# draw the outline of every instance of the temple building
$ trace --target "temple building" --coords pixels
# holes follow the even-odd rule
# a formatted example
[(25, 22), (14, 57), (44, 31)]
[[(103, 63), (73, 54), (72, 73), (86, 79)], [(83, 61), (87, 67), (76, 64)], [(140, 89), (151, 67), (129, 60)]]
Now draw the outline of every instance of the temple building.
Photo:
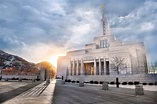
[(86, 81), (94, 80), (101, 81), (107, 80), (108, 81), (113, 81), (117, 76), (122, 80), (128, 80), (127, 76), (131, 77), (132, 76), (134, 78), (134, 76), (140, 75), (142, 76), (148, 73), (147, 63), (146, 54), (146, 50), (143, 42), (135, 43), (126, 43), (126, 44), (119, 40), (116, 40), (116, 37), (111, 33), (110, 29), (110, 25), (106, 15), (103, 9), (102, 18), (100, 21), (100, 33), (97, 34), (97, 37), (94, 37), (93, 42), (88, 44), (85, 44), (84, 49), (78, 50), (74, 50), (67, 52), (66, 56), (62, 56), (58, 58), (57, 69), (57, 76), (64, 76), (64, 79), (78, 80), (81, 78), (85, 80)]

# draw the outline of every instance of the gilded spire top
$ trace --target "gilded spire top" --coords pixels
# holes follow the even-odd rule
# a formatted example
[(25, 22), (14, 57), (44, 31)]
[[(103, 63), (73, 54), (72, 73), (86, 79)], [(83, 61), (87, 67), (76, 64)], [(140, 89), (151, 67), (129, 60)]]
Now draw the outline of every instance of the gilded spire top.
[(104, 9), (105, 7), (103, 3), (102, 8), (102, 12), (104, 15)]

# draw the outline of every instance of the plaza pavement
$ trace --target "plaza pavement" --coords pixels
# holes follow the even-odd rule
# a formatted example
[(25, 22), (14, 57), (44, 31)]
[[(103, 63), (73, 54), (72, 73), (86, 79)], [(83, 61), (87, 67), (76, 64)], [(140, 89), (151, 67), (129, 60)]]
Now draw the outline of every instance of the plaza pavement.
[(27, 91), (15, 97), (14, 98), (7, 101), (2, 104), (50, 104), (52, 103), (52, 99), (53, 95), (52, 96), (54, 89), (52, 88), (55, 88), (55, 83), (56, 81), (54, 80), (49, 83), (51, 84), (47, 84), (46, 81), (42, 83)]
[(139, 96), (135, 95), (135, 90), (133, 89), (127, 88), (123, 88), (109, 87), (109, 90), (105, 91), (101, 90), (101, 87), (103, 86), (99, 86), (93, 85), (85, 84), (85, 87), (79, 87), (78, 84), (74, 83), (59, 84), (61, 83), (58, 81), (57, 81), (54, 93), (53, 102), (55, 104), (156, 104), (157, 102), (157, 92), (155, 91), (144, 91), (145, 95)]
[[(127, 88), (123, 88), (109, 87), (109, 90), (105, 91), (101, 90), (101, 86), (100, 86), (85, 84), (85, 87), (79, 87), (77, 83), (69, 83), (61, 84), (61, 80), (52, 80), (50, 84), (47, 86), (45, 86), (45, 82), (23, 93), (18, 96), (3, 103), (4, 104), (156, 104), (157, 100), (157, 92), (155, 91), (144, 91), (145, 95), (139, 96), (135, 95), (135, 90), (133, 89)], [(40, 92), (39, 89), (44, 89), (43, 92)], [(38, 93), (39, 91), (40, 93), (40, 94)]]
[(37, 85), (41, 83), (40, 81), (35, 82), (29, 81), (24, 81), (20, 82), (16, 81), (10, 81), (4, 82), (6, 81), (0, 81), (0, 104), (1, 104), (1, 103), (13, 98), (18, 95)]

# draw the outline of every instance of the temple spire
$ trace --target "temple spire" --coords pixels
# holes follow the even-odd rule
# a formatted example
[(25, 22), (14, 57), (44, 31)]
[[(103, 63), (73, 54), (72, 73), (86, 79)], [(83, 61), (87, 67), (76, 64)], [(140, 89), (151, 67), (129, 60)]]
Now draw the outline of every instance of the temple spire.
[(104, 7), (106, 6), (102, 5), (102, 13), (101, 26), (101, 31), (100, 36), (106, 35), (110, 35), (110, 27), (109, 23), (107, 19), (107, 17), (104, 12), (105, 11)]
[(103, 3), (102, 8), (102, 14), (104, 14), (104, 9), (105, 7)]

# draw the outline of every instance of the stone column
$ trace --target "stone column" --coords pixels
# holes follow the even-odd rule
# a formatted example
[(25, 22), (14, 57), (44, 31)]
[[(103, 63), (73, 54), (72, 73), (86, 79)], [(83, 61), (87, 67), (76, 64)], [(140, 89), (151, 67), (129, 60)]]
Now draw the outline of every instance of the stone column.
[(76, 71), (76, 75), (79, 75), (79, 60), (77, 60), (77, 64)]
[(101, 59), (99, 57), (99, 75), (101, 75)]
[(72, 71), (72, 75), (74, 75), (74, 74), (75, 70), (74, 72), (75, 68), (75, 60), (73, 60), (73, 66)]
[(69, 75), (71, 75), (72, 71), (71, 73), (72, 67), (71, 62), (70, 60), (70, 64)]
[(106, 59), (104, 57), (104, 75), (106, 75)]
[(97, 72), (96, 63), (96, 59), (94, 59), (94, 75), (98, 74), (95, 72)]
[(84, 75), (84, 70), (83, 59), (81, 59), (81, 75)]
[(73, 73), (73, 61), (71, 61), (70, 64), (71, 64), (70, 71), (70, 75), (74, 74)]

